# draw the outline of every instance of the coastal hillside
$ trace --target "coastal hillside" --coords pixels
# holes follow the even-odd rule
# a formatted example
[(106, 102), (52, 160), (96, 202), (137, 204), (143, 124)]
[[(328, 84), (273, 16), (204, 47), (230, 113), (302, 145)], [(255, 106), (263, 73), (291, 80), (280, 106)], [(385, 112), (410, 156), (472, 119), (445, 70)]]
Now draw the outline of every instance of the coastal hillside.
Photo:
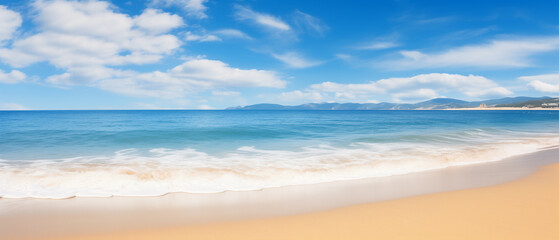
[(517, 103), (505, 104), (501, 104), (495, 106), (497, 107), (510, 107), (531, 108), (558, 108), (559, 106), (559, 98), (545, 98), (547, 99), (542, 99), (526, 101)]
[(426, 101), (415, 103), (408, 103), (404, 104), (400, 103), (391, 103), (387, 102), (375, 103), (310, 103), (292, 106), (275, 104), (268, 104), (268, 103), (234, 107), (227, 108), (226, 110), (438, 110), (462, 108), (471, 108), (478, 107), (483, 104), (489, 107), (505, 106), (520, 104), (530, 103), (532, 102), (537, 103), (541, 102), (539, 106), (548, 101), (553, 101), (554, 98), (546, 97), (507, 97), (509, 98), (492, 99), (481, 101), (466, 101), (450, 98), (437, 98)]

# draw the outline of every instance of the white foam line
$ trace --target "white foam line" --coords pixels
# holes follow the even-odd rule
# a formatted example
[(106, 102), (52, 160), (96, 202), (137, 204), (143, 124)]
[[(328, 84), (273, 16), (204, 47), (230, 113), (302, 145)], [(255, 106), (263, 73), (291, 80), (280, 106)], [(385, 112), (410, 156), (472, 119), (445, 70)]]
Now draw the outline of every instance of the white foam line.
[(360, 143), (358, 148), (336, 148), (328, 146), (305, 147), (300, 151), (263, 150), (248, 146), (244, 147), (224, 157), (217, 157), (191, 149), (176, 150), (159, 148), (151, 150), (149, 155), (142, 155), (134, 149), (124, 149), (117, 152), (112, 156), (96, 156), (38, 160), (28, 163), (0, 160), (0, 198), (46, 198), (61, 199), (75, 197), (148, 196), (159, 196), (174, 192), (199, 193), (218, 193), (226, 191), (251, 191), (284, 186), (323, 183), (336, 181), (391, 176), (438, 169), (449, 167), (497, 161), (516, 155), (534, 152), (549, 146), (559, 145), (559, 138), (555, 136), (550, 137), (525, 138), (502, 140), (489, 144), (448, 145), (442, 148), (438, 145), (418, 143), (386, 143), (380, 144)]

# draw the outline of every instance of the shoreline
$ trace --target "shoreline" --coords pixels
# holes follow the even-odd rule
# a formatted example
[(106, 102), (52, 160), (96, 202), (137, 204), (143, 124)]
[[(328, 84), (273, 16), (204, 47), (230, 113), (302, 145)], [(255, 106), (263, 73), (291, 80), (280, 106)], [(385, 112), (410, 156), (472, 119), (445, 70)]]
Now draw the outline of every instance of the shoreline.
[[(76, 198), (61, 200), (39, 199), (0, 199), (0, 231), (13, 239), (31, 239), (35, 236), (52, 237), (76, 236), (117, 232), (136, 231), (148, 228), (152, 229), (243, 221), (254, 219), (270, 218), (328, 211), (333, 209), (429, 194), (496, 185), (525, 177), (536, 171), (542, 166), (559, 162), (556, 158), (559, 149), (543, 149), (537, 152), (514, 157), (500, 161), (451, 167), (447, 168), (396, 176), (343, 181), (319, 184), (282, 187), (249, 192), (229, 192), (214, 194), (190, 194), (174, 193), (159, 197)], [(33, 233), (24, 229), (34, 229)]]
[(502, 184), (486, 187), (430, 194), (388, 201), (353, 206), (321, 212), (274, 218), (171, 228), (166, 228), (107, 234), (83, 236), (77, 239), (90, 240), (129, 239), (184, 239), (185, 237), (193, 239), (492, 239), (559, 239), (559, 204), (559, 163), (546, 166), (528, 177)]

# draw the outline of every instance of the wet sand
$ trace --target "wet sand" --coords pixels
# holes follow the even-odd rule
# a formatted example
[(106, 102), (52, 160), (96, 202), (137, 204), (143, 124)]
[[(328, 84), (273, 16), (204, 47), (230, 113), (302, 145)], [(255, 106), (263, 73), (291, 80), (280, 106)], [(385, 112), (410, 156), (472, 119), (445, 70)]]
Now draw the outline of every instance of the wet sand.
[(115, 239), (292, 239), (489, 239), (493, 240), (500, 239), (545, 239), (554, 240), (559, 238), (559, 163), (544, 168), (533, 175), (520, 180), (495, 186), (426, 195), (390, 201), (361, 205), (316, 213), (267, 219), (175, 228), (158, 229), (83, 237), (78, 239), (98, 240)]
[(278, 188), (249, 192), (229, 192), (217, 194), (170, 194), (160, 197), (149, 197), (77, 198), (62, 200), (32, 199), (0, 199), (0, 231), (5, 239), (58, 239), (62, 238), (73, 239), (184, 239), (185, 235), (192, 239), (278, 239), (315, 238), (319, 239), (384, 238), (397, 239), (394, 233), (404, 239), (410, 239), (414, 233), (416, 238), (473, 239), (485, 237), (493, 239), (544, 239), (548, 236), (557, 237), (559, 213), (557, 209), (559, 182), (557, 178), (559, 167), (554, 165), (532, 175), (543, 166), (559, 162), (559, 149), (548, 149), (536, 153), (519, 156), (498, 162), (461, 166), (397, 176)]

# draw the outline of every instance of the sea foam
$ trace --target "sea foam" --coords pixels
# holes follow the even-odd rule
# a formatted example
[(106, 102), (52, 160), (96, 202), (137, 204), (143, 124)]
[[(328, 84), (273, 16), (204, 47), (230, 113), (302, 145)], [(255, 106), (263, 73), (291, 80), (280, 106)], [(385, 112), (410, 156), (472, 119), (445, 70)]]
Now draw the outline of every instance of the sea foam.
[(459, 165), (496, 161), (512, 156), (536, 151), (541, 148), (559, 144), (559, 137), (551, 134), (542, 136), (524, 135), (520, 133), (495, 135), (479, 129), (457, 133), (448, 133), (429, 136), (400, 136), (399, 141), (377, 142), (372, 141), (356, 142), (346, 147), (335, 147), (328, 145), (318, 145), (289, 150), (269, 150), (246, 146), (219, 156), (188, 148), (182, 149), (154, 148), (146, 152), (135, 149), (123, 149), (111, 155), (83, 156), (70, 158), (42, 159), (30, 161), (0, 160), (0, 196), (4, 198), (50, 198), (57, 199), (75, 197), (148, 196), (157, 196), (175, 192), (198, 193), (217, 193), (225, 191), (246, 191), (291, 185), (310, 184), (352, 179), (389, 176)]

